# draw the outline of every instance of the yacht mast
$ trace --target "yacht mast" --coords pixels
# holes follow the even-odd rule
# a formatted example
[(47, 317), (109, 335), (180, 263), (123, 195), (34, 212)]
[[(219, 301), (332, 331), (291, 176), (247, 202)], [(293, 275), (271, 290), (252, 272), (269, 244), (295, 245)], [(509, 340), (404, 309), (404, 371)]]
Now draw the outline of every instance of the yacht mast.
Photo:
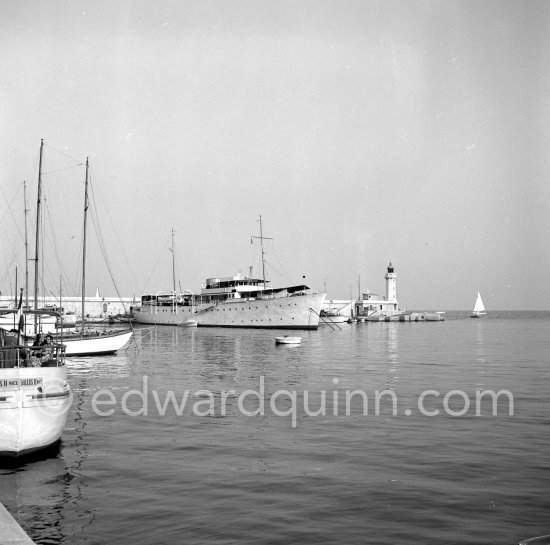
[(262, 217), (260, 213), (259, 219), (260, 227), (260, 237), (252, 236), (252, 238), (260, 239), (261, 245), (261, 251), (262, 269), (263, 287), (266, 288), (265, 269), (265, 253), (263, 243), (264, 240), (274, 240), (270, 237), (263, 237)]
[(86, 260), (86, 245), (87, 223), (88, 199), (88, 183), (89, 161), (87, 156), (86, 162), (85, 185), (84, 208), (83, 233), (83, 250), (82, 273), (82, 296), (81, 300), (82, 324), (82, 330), (84, 329), (85, 319), (85, 282)]
[[(42, 181), (41, 183), (42, 172), (43, 138), (41, 140), (39, 160), (38, 185), (37, 199), (36, 222), (35, 253), (34, 288), (34, 307), (36, 311), (38, 308), (38, 279), (39, 275), (38, 271), (39, 267), (39, 247), (41, 200)], [(35, 318), (34, 322), (35, 334), (37, 330), (37, 321)]]
[(24, 181), (24, 220), (25, 218), (24, 226), (25, 248), (25, 305), (28, 309), (29, 289), (29, 284), (28, 286), (29, 278), (28, 263), (29, 259), (28, 254), (28, 242), (27, 221), (27, 217), (29, 211), (27, 207), (26, 188), (26, 181)]
[(173, 227), (171, 230), (171, 248), (170, 250), (172, 254), (172, 265), (173, 287), (173, 291), (175, 295), (176, 293), (176, 282), (175, 267), (175, 263), (174, 242), (174, 236), (175, 232)]

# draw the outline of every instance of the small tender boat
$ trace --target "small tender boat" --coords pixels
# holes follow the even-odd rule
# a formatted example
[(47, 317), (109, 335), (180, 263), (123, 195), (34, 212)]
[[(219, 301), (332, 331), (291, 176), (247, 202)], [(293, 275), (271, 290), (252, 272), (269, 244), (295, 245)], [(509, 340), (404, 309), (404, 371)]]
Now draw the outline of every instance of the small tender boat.
[(299, 337), (285, 335), (285, 336), (275, 338), (276, 344), (300, 344), (302, 339), (303, 338)]
[(182, 328), (183, 327), (197, 327), (198, 325), (198, 321), (196, 320), (188, 319), (180, 324)]

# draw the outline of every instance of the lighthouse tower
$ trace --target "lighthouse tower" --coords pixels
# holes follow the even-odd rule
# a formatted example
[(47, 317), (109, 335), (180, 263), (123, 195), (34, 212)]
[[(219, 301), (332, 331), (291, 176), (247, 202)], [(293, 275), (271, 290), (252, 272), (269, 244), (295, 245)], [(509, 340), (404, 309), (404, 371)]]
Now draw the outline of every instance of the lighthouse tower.
[(387, 272), (385, 276), (386, 282), (386, 301), (390, 301), (397, 304), (396, 285), (396, 275), (394, 271), (394, 267), (391, 262), (390, 262), (387, 268)]

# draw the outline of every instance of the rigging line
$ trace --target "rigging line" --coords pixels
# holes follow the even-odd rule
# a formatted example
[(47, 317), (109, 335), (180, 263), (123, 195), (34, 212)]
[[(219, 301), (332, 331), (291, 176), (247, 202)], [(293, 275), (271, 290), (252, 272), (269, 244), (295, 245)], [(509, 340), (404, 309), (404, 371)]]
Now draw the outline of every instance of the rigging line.
[[(121, 241), (115, 228), (114, 222), (99, 187), (98, 188), (98, 195), (112, 227), (112, 231), (116, 238), (129, 271), (133, 279), (134, 287), (139, 287), (139, 283), (136, 277), (133, 269), (130, 264), (127, 256), (124, 250), (124, 246)], [(90, 185), (94, 206), (95, 208), (95, 194), (94, 190), (95, 186), (90, 183)], [(92, 173), (93, 175), (93, 170), (91, 169)], [(91, 175), (90, 180), (91, 182)]]
[(82, 161), (78, 159), (76, 159), (52, 146), (50, 144), (44, 143), (44, 146), (69, 159), (79, 164), (75, 166), (83, 165)]
[(7, 279), (10, 274), (10, 270), (16, 261), (18, 265), (17, 256), (15, 255), (14, 254), (10, 262), (6, 268), (5, 271), (4, 275), (0, 283), (3, 284), (5, 283)]
[[(267, 262), (266, 261), (266, 265), (272, 269), (274, 271), (280, 276), (284, 277), (285, 275), (275, 268), (271, 263)], [(290, 284), (292, 282), (287, 278), (287, 281), (288, 279)]]
[(72, 166), (62, 168), (54, 170), (46, 171), (45, 170), (42, 174), (44, 175), (51, 174), (67, 170), (79, 167), (83, 165), (83, 163), (79, 163), (79, 164)]
[[(19, 186), (11, 202), (8, 202), (8, 200), (4, 190), (0, 184), (0, 189), (8, 206), (7, 210), (9, 211), (14, 224), (16, 227), (22, 240), (24, 241), (24, 236), (14, 215), (12, 208), (13, 203), (18, 196), (21, 188), (23, 185), (23, 181)], [(4, 212), (1, 215), (2, 218), (6, 217)]]
[[(125, 313), (129, 312), (127, 311), (126, 305), (119, 290), (115, 279), (113, 273), (110, 263), (108, 255), (106, 252), (106, 248), (103, 242), (100, 245), (101, 250), (112, 282), (118, 297), (124, 309)], [(94, 215), (92, 213), (92, 223), (98, 239), (102, 237), (99, 229), (99, 226)]]
[(111, 269), (111, 262), (103, 236), (103, 233), (101, 229), (101, 224), (97, 210), (98, 210), (95, 202), (95, 198), (94, 187), (89, 177), (89, 186), (91, 190), (92, 200), (93, 207), (89, 207), (90, 214), (94, 223), (96, 230), (96, 234), (98, 237), (98, 241), (102, 250), (104, 254), (104, 258), (109, 269)]
[[(5, 244), (6, 240), (6, 237), (0, 237), (2, 241), (3, 254), (7, 256), (12, 255), (6, 268), (5, 271), (6, 278), (10, 273), (10, 269), (15, 261), (19, 267), (19, 262), (18, 253), (15, 246), (10, 246), (9, 251)], [(1, 281), (4, 282), (5, 278)]]
[[(79, 246), (79, 251), (77, 260), (76, 275), (75, 279), (76, 291), (73, 293), (81, 293), (82, 285), (82, 271), (81, 273), (82, 262), (83, 244), (81, 243), (77, 246)], [(83, 237), (84, 227), (81, 223), (80, 232), (80, 241), (83, 241)]]
[[(282, 273), (278, 273), (282, 276), (290, 283), (292, 283), (292, 281), (288, 274), (287, 274), (285, 269), (277, 253), (276, 252), (274, 246), (273, 248), (273, 252), (272, 252), (278, 264), (281, 268), (282, 269)], [(273, 267), (274, 266), (270, 264), (270, 266), (272, 266)]]
[[(53, 252), (55, 256), (59, 270), (60, 274), (68, 279), (68, 274), (67, 274), (65, 265), (63, 263), (58, 251), (58, 244), (55, 231), (54, 225), (52, 220), (52, 216), (48, 201), (44, 193), (44, 202), (46, 211), (46, 215), (48, 219), (48, 223), (50, 227), (50, 230), (48, 240), (53, 247)], [(71, 290), (73, 287), (71, 285)]]
[(149, 281), (156, 270), (162, 258), (163, 257), (169, 242), (170, 242), (170, 238), (167, 238), (166, 242), (163, 248), (162, 249), (158, 259), (152, 271), (146, 281), (144, 288), (142, 289), (142, 293), (144, 293)]
[(177, 285), (181, 285), (181, 280), (179, 277), (179, 264), (178, 259), (176, 254), (174, 252), (174, 256), (175, 268), (177, 272), (178, 277), (177, 281)]
[(123, 306), (125, 312), (127, 312), (126, 305), (122, 299), (122, 297), (114, 276), (111, 265), (110, 260), (103, 237), (101, 230), (101, 226), (97, 214), (97, 208), (95, 205), (95, 199), (93, 189), (92, 192), (92, 200), (94, 204), (92, 208), (93, 210), (91, 214), (92, 219), (92, 223), (98, 239), (100, 247), (112, 282), (116, 292)]

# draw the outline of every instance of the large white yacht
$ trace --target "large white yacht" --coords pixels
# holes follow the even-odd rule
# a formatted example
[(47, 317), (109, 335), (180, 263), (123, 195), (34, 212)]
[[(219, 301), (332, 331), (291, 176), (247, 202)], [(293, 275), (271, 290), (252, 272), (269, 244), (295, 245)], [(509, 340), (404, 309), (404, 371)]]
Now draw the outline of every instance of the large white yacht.
[(326, 293), (313, 293), (307, 285), (297, 285), (278, 288), (267, 287), (268, 281), (239, 274), (237, 276), (207, 279), (199, 294), (167, 292), (143, 295), (139, 306), (130, 308), (136, 323), (147, 324), (185, 325), (195, 320), (199, 326), (271, 328), (286, 329), (317, 329), (322, 304), (326, 296)]

